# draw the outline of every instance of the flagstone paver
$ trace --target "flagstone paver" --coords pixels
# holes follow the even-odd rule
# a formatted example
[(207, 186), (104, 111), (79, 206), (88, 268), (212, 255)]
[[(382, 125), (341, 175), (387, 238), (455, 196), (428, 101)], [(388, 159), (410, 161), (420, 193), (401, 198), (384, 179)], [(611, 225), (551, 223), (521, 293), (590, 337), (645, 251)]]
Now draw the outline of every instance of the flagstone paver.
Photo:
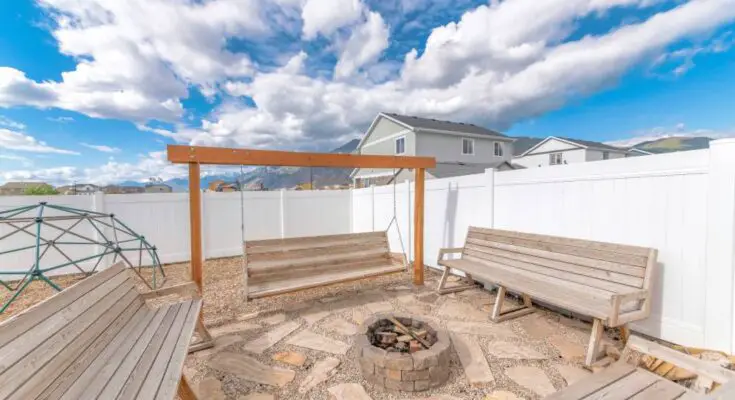
[(518, 359), (532, 359), (536, 360), (549, 358), (549, 357), (530, 347), (525, 345), (507, 342), (505, 341), (493, 341), (488, 344), (488, 352), (497, 358)]
[(244, 396), (240, 396), (239, 395), (238, 400), (276, 400), (276, 398), (273, 394), (267, 393), (254, 393)]
[(292, 345), (335, 354), (346, 354), (350, 346), (346, 343), (332, 339), (328, 337), (306, 330), (298, 333), (286, 342)]
[(198, 351), (191, 354), (198, 358), (205, 358), (211, 355), (219, 352), (223, 350), (228, 346), (243, 341), (243, 339), (240, 335), (234, 334), (229, 335), (221, 336), (214, 338), (214, 346), (210, 348)]
[(361, 309), (357, 308), (356, 308), (352, 310), (352, 320), (359, 325), (361, 325), (364, 321), (369, 315), (369, 314)]
[(393, 306), (390, 302), (383, 300), (377, 301), (365, 304), (366, 307), (374, 314), (380, 313), (389, 312), (394, 310)]
[(494, 384), (494, 378), (490, 369), (488, 363), (480, 346), (476, 339), (469, 335), (451, 333), (450, 335), (455, 350), (459, 357), (467, 379), (471, 385), (476, 387)]
[(592, 374), (591, 372), (575, 366), (569, 365), (556, 365), (554, 367), (558, 373), (562, 376), (567, 385), (570, 385)]
[(572, 342), (567, 338), (563, 336), (559, 335), (555, 335), (549, 338), (549, 342), (559, 351), (562, 357), (567, 360), (571, 360), (584, 358), (586, 354), (586, 350), (584, 346), (578, 343)]
[(520, 385), (541, 396), (546, 396), (556, 392), (556, 390), (543, 370), (539, 368), (530, 366), (518, 366), (506, 369), (505, 374), (511, 379)]
[(446, 325), (447, 330), (456, 333), (495, 337), (504, 339), (516, 337), (517, 335), (511, 330), (509, 326), (505, 325), (491, 323), (458, 321), (447, 322)]
[(463, 399), (454, 396), (443, 394), (438, 394), (440, 395), (436, 395), (429, 397), (421, 399), (422, 400), (461, 400)]
[(217, 379), (213, 377), (206, 377), (198, 384), (196, 390), (197, 396), (201, 399), (222, 400), (226, 400), (226, 396), (222, 389), (222, 383)]
[(502, 390), (497, 390), (499, 391), (494, 391), (490, 394), (486, 396), (483, 400), (524, 400), (524, 399), (511, 392)]
[(342, 335), (348, 336), (353, 335), (357, 332), (357, 326), (343, 319), (339, 318), (327, 322), (322, 325), (322, 327), (328, 330), (333, 331)]
[(261, 328), (261, 326), (257, 324), (250, 322), (243, 321), (229, 324), (216, 327), (209, 329), (210, 334), (214, 337), (222, 336), (234, 333), (237, 333), (255, 329)]
[(314, 365), (309, 374), (302, 382), (299, 388), (299, 393), (304, 394), (331, 377), (335, 372), (334, 370), (339, 366), (340, 360), (333, 357), (328, 357), (322, 360), (321, 360)]
[(288, 369), (268, 366), (261, 363), (256, 359), (244, 354), (227, 352), (221, 352), (213, 357), (208, 363), (211, 368), (237, 376), (238, 378), (262, 384), (282, 387), (292, 381), (295, 376), (295, 371)]
[(274, 325), (279, 324), (286, 321), (286, 315), (283, 313), (278, 313), (263, 319), (263, 322), (269, 325)]
[(302, 353), (290, 351), (286, 351), (282, 352), (279, 352), (273, 355), (273, 360), (279, 361), (288, 364), (300, 367), (303, 366), (306, 360), (306, 356)]
[(522, 318), (519, 322), (521, 326), (528, 336), (534, 339), (545, 339), (558, 333), (558, 327), (553, 326), (542, 314), (535, 313)]
[(336, 400), (373, 400), (367, 393), (362, 385), (355, 383), (343, 383), (329, 388), (328, 391), (330, 394), (330, 398)]
[(417, 300), (422, 302), (424, 303), (433, 304), (438, 300), (439, 296), (437, 293), (431, 292), (429, 293), (423, 294), (415, 297)]
[(315, 306), (300, 312), (300, 316), (306, 320), (309, 325), (312, 325), (321, 320), (325, 318), (331, 314), (331, 312), (327, 306)]
[(261, 354), (266, 350), (300, 327), (301, 323), (297, 321), (291, 321), (275, 327), (258, 338), (250, 342), (246, 343), (243, 347), (246, 351)]
[(473, 307), (469, 304), (455, 299), (447, 299), (439, 307), (437, 311), (438, 314), (446, 318), (453, 319), (480, 321), (489, 321), (489, 314)]

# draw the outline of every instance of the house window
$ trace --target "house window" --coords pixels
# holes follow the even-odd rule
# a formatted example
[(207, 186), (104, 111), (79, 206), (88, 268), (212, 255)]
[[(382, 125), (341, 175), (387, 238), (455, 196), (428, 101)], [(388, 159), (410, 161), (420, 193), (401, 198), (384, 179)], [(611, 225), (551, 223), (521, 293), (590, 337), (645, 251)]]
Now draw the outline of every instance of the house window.
[(602, 159), (604, 160), (608, 160), (609, 158), (609, 153), (608, 151), (604, 151), (602, 154)]
[(463, 138), (462, 141), (462, 154), (465, 155), (474, 155), (474, 141), (473, 139)]
[(550, 156), (550, 165), (558, 165), (563, 164), (563, 153), (552, 153), (548, 156)]
[(494, 142), (494, 155), (500, 157), (504, 156), (503, 155), (503, 151), (502, 144), (498, 142)]
[(400, 137), (396, 139), (395, 144), (395, 154), (404, 154), (405, 152), (405, 137)]

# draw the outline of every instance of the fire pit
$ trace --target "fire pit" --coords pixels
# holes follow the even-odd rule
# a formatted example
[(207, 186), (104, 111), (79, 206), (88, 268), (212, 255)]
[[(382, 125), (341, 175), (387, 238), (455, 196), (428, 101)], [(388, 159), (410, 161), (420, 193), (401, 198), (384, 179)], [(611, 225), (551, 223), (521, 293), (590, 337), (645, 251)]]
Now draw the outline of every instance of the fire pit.
[(383, 314), (377, 314), (365, 320), (357, 334), (355, 342), (357, 358), (365, 379), (375, 385), (386, 389), (412, 392), (421, 391), (440, 386), (448, 379), (449, 369), (450, 341), (447, 333), (426, 321), (406, 316)]

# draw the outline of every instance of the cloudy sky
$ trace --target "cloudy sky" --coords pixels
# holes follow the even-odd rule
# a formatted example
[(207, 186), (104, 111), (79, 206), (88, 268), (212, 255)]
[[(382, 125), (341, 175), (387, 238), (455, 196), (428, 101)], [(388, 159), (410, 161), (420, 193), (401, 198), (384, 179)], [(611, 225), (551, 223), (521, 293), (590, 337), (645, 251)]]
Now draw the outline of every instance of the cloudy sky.
[(513, 135), (559, 135), (603, 141), (672, 134), (732, 135), (735, 130), (735, 0), (660, 1), (656, 0), (286, 0), (13, 0), (0, 4), (0, 181), (38, 179), (56, 183), (73, 181), (102, 183), (179, 176), (181, 170), (164, 162), (166, 143), (328, 151), (361, 134), (379, 110), (475, 123)]

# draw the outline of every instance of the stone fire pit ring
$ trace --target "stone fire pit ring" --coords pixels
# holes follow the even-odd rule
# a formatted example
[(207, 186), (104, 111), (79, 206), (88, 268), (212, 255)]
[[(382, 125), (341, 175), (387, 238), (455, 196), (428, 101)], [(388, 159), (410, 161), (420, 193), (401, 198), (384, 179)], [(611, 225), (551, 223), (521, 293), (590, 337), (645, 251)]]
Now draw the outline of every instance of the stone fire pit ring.
[(356, 356), (364, 378), (370, 383), (378, 387), (393, 390), (411, 392), (423, 391), (440, 386), (446, 382), (449, 376), (449, 366), (451, 347), (451, 343), (448, 333), (432, 322), (419, 317), (415, 318), (425, 324), (436, 332), (436, 342), (428, 349), (417, 351), (413, 353), (389, 352), (371, 344), (367, 335), (369, 329), (379, 321), (393, 316), (406, 326), (410, 326), (415, 317), (399, 314), (385, 314), (376, 314), (366, 319), (359, 328), (354, 343)]

